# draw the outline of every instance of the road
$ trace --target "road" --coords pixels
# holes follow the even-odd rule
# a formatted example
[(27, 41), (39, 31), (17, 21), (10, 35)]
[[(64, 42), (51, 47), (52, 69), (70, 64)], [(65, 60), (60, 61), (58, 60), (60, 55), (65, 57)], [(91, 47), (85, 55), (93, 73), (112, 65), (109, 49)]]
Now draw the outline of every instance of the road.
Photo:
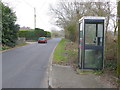
[(48, 68), (49, 58), (53, 50), (57, 44), (60, 40), (60, 38), (58, 38), (49, 40), (47, 44), (39, 44), (37, 43), (31, 44), (24, 46), (12, 49), (2, 53), (2, 88), (47, 88), (48, 86)]

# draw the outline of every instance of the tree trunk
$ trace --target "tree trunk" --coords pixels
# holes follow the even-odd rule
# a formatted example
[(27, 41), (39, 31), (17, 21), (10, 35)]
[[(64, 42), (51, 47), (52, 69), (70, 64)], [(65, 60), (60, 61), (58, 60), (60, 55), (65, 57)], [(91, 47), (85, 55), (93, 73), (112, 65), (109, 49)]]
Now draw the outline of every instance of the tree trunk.
[(117, 73), (120, 80), (120, 0), (118, 3), (117, 10), (118, 22), (118, 52), (117, 65)]

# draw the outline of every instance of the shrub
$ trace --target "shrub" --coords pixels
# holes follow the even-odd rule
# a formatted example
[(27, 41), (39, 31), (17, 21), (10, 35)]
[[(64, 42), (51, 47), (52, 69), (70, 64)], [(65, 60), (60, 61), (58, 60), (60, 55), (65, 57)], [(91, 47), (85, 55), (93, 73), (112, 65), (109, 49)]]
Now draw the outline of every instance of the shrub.
[(34, 30), (21, 30), (18, 32), (18, 36), (21, 37), (25, 37), (27, 41), (28, 40), (36, 40), (40, 37), (51, 37), (51, 33), (47, 31), (45, 31), (42, 29), (37, 28)]
[(105, 67), (109, 67), (110, 69), (115, 70), (116, 68), (116, 64), (117, 60), (116, 62), (117, 58), (117, 46), (116, 48), (117, 44), (117, 39), (114, 35), (113, 32), (111, 32), (109, 31), (106, 36), (105, 43)]
[(2, 44), (7, 46), (14, 47), (16, 45), (16, 41), (18, 36), (17, 37), (17, 33), (19, 29), (19, 25), (15, 24), (16, 20), (16, 18), (17, 18), (15, 14), (12, 10), (13, 9), (11, 9), (7, 6), (6, 6), (2, 3), (0, 1), (0, 7), (2, 7)]

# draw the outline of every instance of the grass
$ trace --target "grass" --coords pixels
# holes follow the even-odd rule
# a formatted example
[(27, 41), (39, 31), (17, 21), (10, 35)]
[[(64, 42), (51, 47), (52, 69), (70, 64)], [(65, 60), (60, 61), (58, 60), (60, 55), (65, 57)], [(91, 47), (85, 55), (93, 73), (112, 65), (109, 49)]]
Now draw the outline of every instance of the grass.
[(36, 42), (38, 40), (26, 40), (26, 42)]
[(97, 75), (100, 75), (104, 73), (104, 71), (102, 70), (94, 70), (94, 72), (93, 73)]
[(65, 48), (64, 44), (65, 45), (66, 40), (64, 39), (62, 39), (58, 44), (54, 52), (53, 58), (54, 62), (59, 63), (67, 60), (68, 59), (64, 56), (63, 55), (63, 54), (65, 51), (64, 47)]
[(77, 67), (76, 72), (79, 74), (87, 74), (95, 72), (92, 70), (82, 70), (78, 68)]
[(11, 48), (11, 47), (4, 45), (3, 47), (2, 45), (0, 51), (7, 50)]
[(14, 47), (18, 47), (23, 46), (28, 44), (26, 43), (21, 43), (19, 44), (18, 44)]
[(77, 67), (76, 72), (79, 74), (90, 74), (91, 73), (92, 74), (99, 75), (103, 73), (103, 71), (101, 70), (82, 70), (78, 68)]
[(0, 51), (2, 51), (10, 49), (17, 47), (23, 46), (28, 44), (26, 43), (19, 43), (21, 44), (17, 44), (15, 47), (11, 47), (4, 45), (0, 47)]
[(78, 54), (78, 50), (77, 52), (78, 49), (76, 45), (78, 44), (72, 42), (69, 40), (67, 40), (63, 38), (58, 44), (54, 52), (53, 57), (53, 63), (57, 64), (68, 65), (74, 65), (77, 60)]
[(34, 29), (29, 29), (31, 30), (19, 30), (22, 31), (34, 31)]

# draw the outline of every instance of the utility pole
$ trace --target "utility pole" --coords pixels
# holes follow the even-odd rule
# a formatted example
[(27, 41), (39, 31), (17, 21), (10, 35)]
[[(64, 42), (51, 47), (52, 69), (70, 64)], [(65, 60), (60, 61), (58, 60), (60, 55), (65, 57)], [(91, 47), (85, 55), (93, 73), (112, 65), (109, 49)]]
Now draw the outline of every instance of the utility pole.
[(36, 27), (36, 8), (34, 8), (34, 30)]

